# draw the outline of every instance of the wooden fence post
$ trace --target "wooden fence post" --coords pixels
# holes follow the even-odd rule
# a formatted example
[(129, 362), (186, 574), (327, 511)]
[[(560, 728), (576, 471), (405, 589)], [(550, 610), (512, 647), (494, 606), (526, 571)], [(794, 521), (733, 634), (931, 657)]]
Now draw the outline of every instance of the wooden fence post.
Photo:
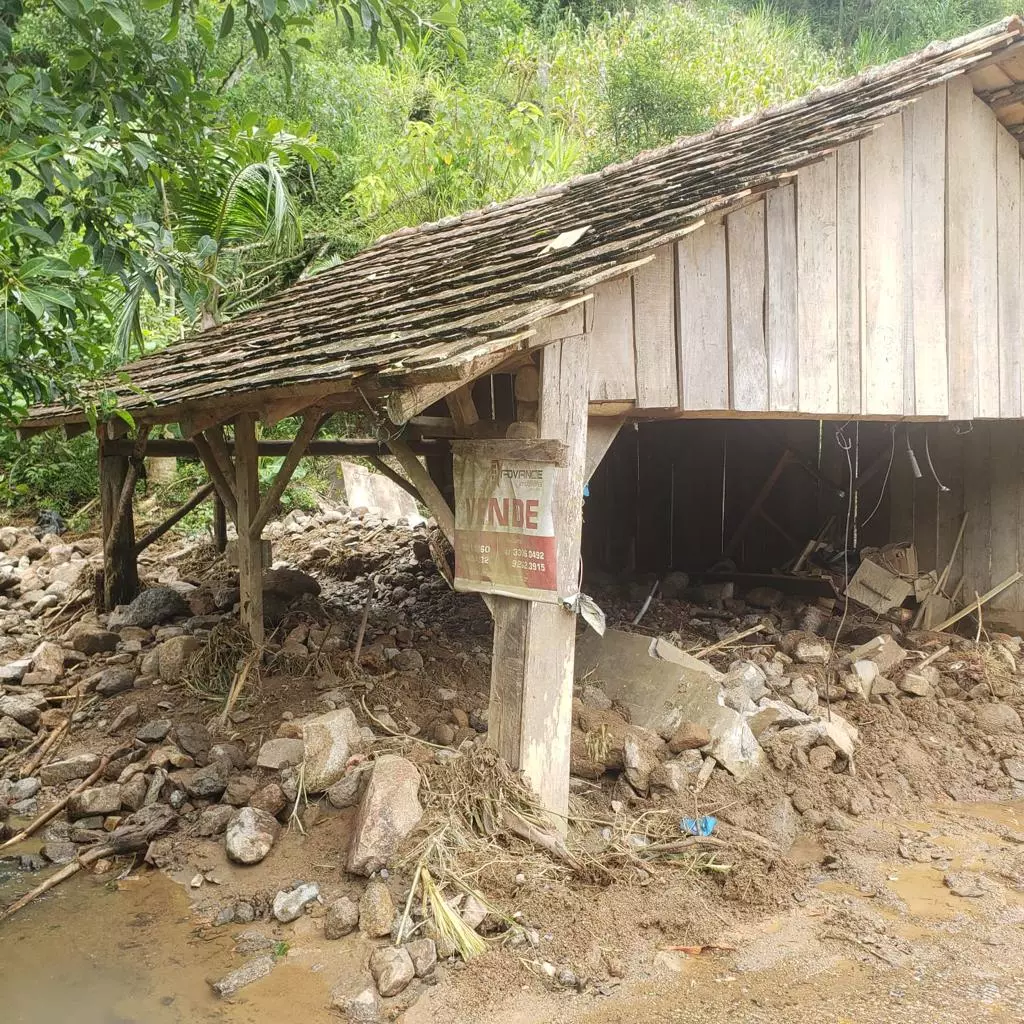
[(255, 645), (261, 645), (264, 640), (261, 529), (252, 530), (260, 509), (260, 497), (256, 432), (256, 414), (243, 412), (235, 420), (235, 487), (237, 507), (237, 547), (242, 625), (247, 629)]
[(107, 454), (104, 450), (108, 439), (108, 426), (102, 423), (99, 428), (99, 472), (103, 549), (103, 602), (105, 610), (112, 610), (116, 605), (129, 603), (138, 595), (139, 586), (132, 501), (129, 493), (127, 501), (122, 499), (127, 484), (133, 492), (138, 470), (132, 469), (132, 456)]

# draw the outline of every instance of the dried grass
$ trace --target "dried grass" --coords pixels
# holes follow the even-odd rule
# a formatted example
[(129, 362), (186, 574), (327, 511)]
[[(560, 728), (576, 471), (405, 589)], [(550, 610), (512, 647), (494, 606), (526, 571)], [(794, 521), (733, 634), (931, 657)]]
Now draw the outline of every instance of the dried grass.
[(249, 699), (260, 677), (259, 666), (262, 650), (255, 648), (248, 632), (235, 618), (221, 620), (212, 630), (205, 644), (195, 652), (189, 662), (184, 675), (184, 685), (192, 693), (201, 699), (225, 704), (225, 711), (242, 699), (242, 688), (244, 684), (249, 688), (245, 699)]

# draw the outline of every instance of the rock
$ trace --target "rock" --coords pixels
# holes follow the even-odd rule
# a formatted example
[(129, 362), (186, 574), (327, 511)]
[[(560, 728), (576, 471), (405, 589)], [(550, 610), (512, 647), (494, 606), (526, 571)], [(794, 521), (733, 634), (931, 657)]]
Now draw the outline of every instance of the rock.
[(754, 587), (746, 593), (745, 598), (746, 602), (755, 607), (771, 610), (782, 604), (784, 597), (782, 592), (773, 587)]
[(279, 770), (287, 767), (296, 766), (303, 761), (305, 750), (304, 742), (300, 739), (276, 738), (263, 743), (258, 753), (257, 762), (257, 767), (273, 770)]
[(676, 794), (687, 791), (690, 785), (694, 783), (703, 765), (703, 758), (696, 750), (684, 751), (684, 756), (677, 759), (660, 764), (650, 775), (650, 782), (652, 786), (665, 789)]
[(66, 658), (66, 652), (58, 644), (48, 641), (44, 641), (37, 646), (31, 656), (33, 672), (50, 673), (58, 679), (64, 674)]
[(321, 793), (344, 776), (346, 766), (352, 754), (362, 749), (363, 743), (358, 723), (353, 712), (347, 708), (326, 713), (303, 723), (304, 765), (304, 783), (309, 793)]
[(256, 981), (268, 976), (274, 968), (276, 961), (274, 955), (265, 955), (248, 961), (244, 964), (217, 981), (210, 982), (213, 989), (221, 998), (230, 998), (240, 990)]
[(983, 898), (986, 894), (986, 890), (978, 876), (970, 872), (949, 872), (944, 875), (943, 882), (953, 895), (964, 898)]
[(120, 638), (118, 634), (106, 629), (93, 625), (80, 623), (72, 633), (72, 646), (75, 650), (87, 655), (113, 652), (117, 647)]
[(811, 767), (820, 771), (827, 771), (832, 770), (837, 760), (837, 753), (830, 745), (822, 744), (811, 749), (808, 753), (808, 760)]
[(1024, 782), (1024, 758), (1018, 757), (1004, 758), (1001, 764), (1004, 771), (1012, 780), (1019, 782)]
[(797, 787), (791, 795), (791, 801), (795, 810), (799, 813), (804, 814), (814, 806), (815, 800), (811, 791), (803, 787)]
[(907, 653), (890, 635), (881, 635), (853, 649), (846, 657), (847, 662), (853, 663), (859, 660), (868, 660), (874, 662), (880, 674), (884, 676), (908, 657)]
[(158, 743), (163, 741), (169, 733), (172, 727), (172, 721), (166, 717), (152, 720), (140, 727), (135, 734), (136, 740), (146, 743)]
[(415, 969), (410, 955), (405, 948), (383, 947), (374, 950), (370, 956), (369, 969), (375, 981), (380, 995), (386, 998), (397, 995), (407, 987), (415, 976)]
[[(277, 945), (274, 938), (252, 928), (236, 936), (234, 951), (244, 956), (250, 956), (270, 951)], [(251, 904), (248, 909), (252, 910)]]
[(368, 884), (359, 901), (359, 930), (372, 939), (390, 935), (395, 914), (395, 907), (389, 890), (382, 882), (374, 880)]
[(987, 736), (1012, 733), (1020, 733), (1024, 727), (1018, 713), (1010, 706), (1000, 702), (979, 705), (975, 713), (975, 727), (982, 733)]
[(203, 810), (196, 825), (196, 835), (203, 837), (213, 837), (224, 833), (235, 812), (234, 808), (230, 805), (218, 804), (209, 807)]
[(678, 754), (684, 751), (699, 749), (709, 744), (711, 739), (709, 730), (704, 726), (691, 722), (684, 722), (676, 730), (669, 741), (669, 750), (674, 754)]
[(246, 807), (235, 813), (226, 830), (226, 851), (231, 860), (241, 864), (256, 864), (263, 860), (269, 852), (279, 832), (279, 826), (275, 818), (263, 811), (253, 807)]
[(113, 735), (120, 731), (123, 728), (136, 722), (139, 717), (139, 705), (135, 703), (129, 703), (121, 709), (107, 730), (108, 734)]
[(33, 737), (33, 732), (9, 718), (0, 718), (0, 747), (7, 747), (31, 741)]
[(156, 748), (151, 752), (148, 761), (151, 766), (156, 766), (165, 768), (190, 769), (195, 766), (194, 759), (172, 744)]
[(385, 866), (396, 850), (399, 844), (417, 825), (423, 814), (418, 798), (420, 774), (412, 763), (401, 757), (389, 755), (377, 759), (374, 763), (363, 799), (354, 825), (347, 866), (350, 873), (369, 875)]
[(364, 772), (356, 770), (343, 777), (327, 789), (326, 794), (328, 800), (334, 808), (342, 809), (356, 805), (365, 775)]
[(76, 860), (78, 855), (78, 846), (74, 843), (64, 840), (53, 840), (45, 843), (41, 851), (44, 857), (52, 863), (58, 865), (66, 865)]
[(190, 612), (187, 603), (179, 592), (169, 587), (155, 587), (143, 591), (128, 606), (119, 606), (109, 615), (108, 623), (111, 628), (130, 626), (149, 628), (166, 622), (174, 618), (187, 616)]
[(730, 665), (722, 684), (724, 689), (742, 688), (749, 698), (755, 704), (769, 693), (765, 674), (761, 668), (753, 662), (742, 660), (736, 660)]
[(201, 723), (192, 721), (178, 722), (175, 727), (174, 734), (177, 744), (181, 749), (194, 758), (204, 757), (210, 750), (213, 744), (212, 738), (206, 726)]
[(257, 790), (259, 784), (250, 776), (245, 775), (232, 778), (228, 783), (222, 798), (225, 803), (237, 807), (244, 806), (249, 803)]
[(133, 669), (127, 667), (115, 666), (104, 670), (100, 674), (95, 687), (96, 692), (102, 696), (112, 696), (134, 688), (135, 674)]
[(38, 729), (41, 711), (47, 704), (45, 698), (35, 694), (29, 695), (11, 694), (4, 696), (0, 696), (0, 716), (5, 716), (12, 719), (19, 724), (33, 730)]
[(121, 788), (116, 782), (111, 784), (89, 788), (70, 797), (67, 806), (67, 814), (70, 821), (93, 816), (103, 816), (115, 814), (121, 809)]
[(438, 721), (433, 726), (432, 733), (434, 742), (442, 746), (451, 746), (455, 741), (457, 729), (449, 723)]
[(43, 786), (54, 786), (87, 778), (99, 767), (101, 759), (98, 755), (86, 753), (39, 767), (39, 776)]
[(832, 654), (832, 647), (830, 643), (822, 638), (804, 633), (795, 642), (789, 652), (796, 662), (804, 664), (815, 664), (824, 665), (828, 663)]
[(138, 773), (120, 786), (120, 797), (121, 807), (130, 811), (138, 811), (144, 804), (148, 789), (148, 782), (144, 774)]
[(436, 945), (431, 938), (422, 938), (406, 943), (404, 947), (408, 953), (412, 962), (416, 977), (421, 978), (428, 976), (434, 971), (438, 959)]
[(485, 919), (489, 910), (486, 905), (472, 894), (468, 894), (464, 902), (460, 915), (468, 927), (474, 930), (478, 929)]
[(932, 683), (925, 677), (918, 673), (906, 672), (897, 684), (899, 690), (911, 696), (924, 697), (932, 696), (933, 690)]
[(599, 687), (591, 685), (587, 685), (583, 687), (580, 699), (584, 706), (596, 709), (602, 711), (609, 711), (612, 707), (612, 699)]
[(194, 798), (211, 800), (220, 797), (224, 793), (226, 786), (225, 772), (221, 763), (215, 762), (196, 771), (190, 778), (185, 781), (185, 788), (189, 795)]
[(0, 782), (0, 801), (6, 786), (7, 801), (13, 804), (34, 798), (40, 791), (42, 784), (39, 778), (30, 777), (7, 783)]
[(288, 602), (292, 602), (307, 594), (314, 596), (320, 595), (321, 589), (320, 585), (312, 576), (299, 570), (288, 568), (267, 569), (263, 574), (263, 589), (265, 595), (273, 595)]
[(279, 891), (275, 897), (273, 904), (273, 915), (278, 922), (289, 923), (296, 920), (301, 916), (306, 905), (319, 898), (319, 886), (314, 883), (307, 883), (299, 886), (289, 891)]
[(410, 673), (423, 671), (424, 665), (424, 660), (419, 651), (411, 648), (401, 650), (391, 659), (391, 667), (400, 672)]
[(19, 684), (32, 667), (32, 659), (23, 659), (0, 666), (0, 685), (5, 683), (10, 684)]
[(343, 982), (331, 992), (331, 1006), (342, 1013), (344, 1019), (352, 1024), (376, 1024), (380, 1019), (380, 1008), (376, 989), (372, 979), (367, 978), (365, 984), (361, 983), (354, 988)]
[(288, 800), (281, 786), (276, 783), (270, 783), (255, 792), (249, 802), (250, 806), (275, 817), (281, 813), (287, 806)]
[(803, 676), (792, 677), (789, 696), (795, 707), (806, 714), (811, 714), (817, 709), (819, 700), (817, 690), (812, 681)]
[[(645, 794), (649, 791), (651, 775), (661, 763), (656, 751), (662, 742), (659, 738), (638, 729), (631, 729), (626, 736), (623, 749), (623, 767), (625, 775), (631, 786), (639, 792)], [(652, 738), (657, 741), (657, 746), (652, 742)]]
[(878, 675), (871, 684), (870, 696), (877, 701), (884, 696), (897, 694), (897, 687), (891, 680), (884, 676)]
[(357, 903), (348, 897), (340, 897), (328, 906), (324, 921), (324, 934), (326, 939), (339, 939), (351, 933), (357, 928), (359, 920), (359, 908)]
[(193, 655), (201, 647), (201, 642), (197, 637), (190, 635), (184, 635), (171, 638), (164, 641), (159, 645), (158, 664), (159, 678), (166, 683), (177, 683), (184, 678), (188, 664)]

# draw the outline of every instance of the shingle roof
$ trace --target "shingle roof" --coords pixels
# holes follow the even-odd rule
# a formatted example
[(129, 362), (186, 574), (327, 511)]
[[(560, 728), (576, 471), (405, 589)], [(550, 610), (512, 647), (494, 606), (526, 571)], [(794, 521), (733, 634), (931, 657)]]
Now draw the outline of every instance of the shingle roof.
[[(704, 135), (686, 138), (618, 165), (491, 207), (389, 235), (334, 269), (291, 286), (261, 308), (146, 357), (125, 368), (131, 387), (108, 381), (123, 406), (144, 419), (166, 419), (171, 410), (231, 401), (252, 392), (269, 399), (272, 389), (363, 382), (377, 389), (400, 388), (444, 365), (505, 347), (514, 351), (528, 326), (582, 295), (599, 280), (615, 276), (652, 249), (686, 233), (709, 214), (775, 182), (839, 146), (862, 136), (929, 88), (966, 72), (1012, 130), (1024, 112), (1013, 83), (1024, 78), (1021, 19), (1012, 17), (956, 41), (942, 43), (784, 105), (723, 124)], [(27, 427), (82, 419), (82, 411), (53, 407), (33, 409)], [(566, 248), (547, 248), (555, 238), (587, 226), (585, 234)], [(996, 78), (977, 78), (998, 63)]]

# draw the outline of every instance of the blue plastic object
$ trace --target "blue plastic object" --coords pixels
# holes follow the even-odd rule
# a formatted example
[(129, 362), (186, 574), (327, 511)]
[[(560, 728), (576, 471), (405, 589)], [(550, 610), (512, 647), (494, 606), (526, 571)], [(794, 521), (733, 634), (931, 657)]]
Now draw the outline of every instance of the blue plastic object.
[(681, 831), (694, 836), (707, 837), (712, 833), (717, 823), (717, 819), (713, 816), (703, 816), (698, 819), (688, 818), (683, 818), (680, 824)]

